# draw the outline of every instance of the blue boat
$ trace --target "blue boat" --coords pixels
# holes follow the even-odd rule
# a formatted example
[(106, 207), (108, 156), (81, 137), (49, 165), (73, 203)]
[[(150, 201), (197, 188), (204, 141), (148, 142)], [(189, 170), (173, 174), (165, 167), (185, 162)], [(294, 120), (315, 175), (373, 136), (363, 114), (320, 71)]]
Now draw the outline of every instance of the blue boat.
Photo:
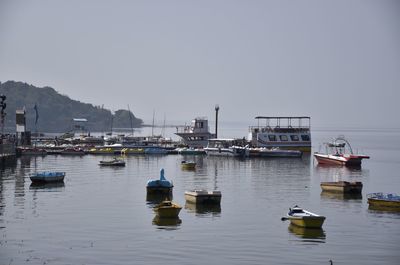
[(37, 172), (31, 175), (30, 178), (33, 183), (40, 183), (59, 182), (63, 182), (65, 176), (65, 172), (51, 172), (45, 171), (43, 172)]
[(149, 180), (146, 187), (148, 193), (168, 193), (172, 192), (173, 185), (172, 181), (169, 181), (165, 178), (164, 173), (164, 169), (161, 169), (160, 172), (160, 178), (158, 179)]

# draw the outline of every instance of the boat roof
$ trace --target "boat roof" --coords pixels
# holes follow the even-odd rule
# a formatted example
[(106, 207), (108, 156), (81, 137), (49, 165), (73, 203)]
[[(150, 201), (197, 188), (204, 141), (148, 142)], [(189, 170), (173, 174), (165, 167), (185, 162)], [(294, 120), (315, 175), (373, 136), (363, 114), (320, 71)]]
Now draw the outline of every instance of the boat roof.
[(309, 119), (312, 117), (306, 116), (256, 116), (255, 119)]

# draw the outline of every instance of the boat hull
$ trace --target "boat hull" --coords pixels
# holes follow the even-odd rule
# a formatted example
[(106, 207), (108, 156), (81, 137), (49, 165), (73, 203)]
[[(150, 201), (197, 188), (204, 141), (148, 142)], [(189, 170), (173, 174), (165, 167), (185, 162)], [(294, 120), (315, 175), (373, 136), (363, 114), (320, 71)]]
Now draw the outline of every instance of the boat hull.
[(400, 201), (391, 201), (378, 199), (368, 198), (368, 202), (370, 206), (377, 208), (381, 207), (384, 208), (388, 208), (400, 210)]
[(177, 218), (182, 208), (182, 207), (175, 203), (168, 201), (164, 201), (154, 208), (154, 210), (158, 217), (163, 218)]
[(325, 218), (326, 217), (320, 216), (310, 216), (296, 217), (288, 216), (289, 221), (290, 219), (291, 224), (299, 227), (310, 228), (321, 228), (324, 222)]
[(64, 181), (65, 173), (63, 172), (54, 172), (52, 173), (39, 173), (31, 175), (30, 178), (33, 184), (34, 183), (47, 183), (62, 182)]
[(362, 159), (366, 158), (370, 158), (367, 156), (361, 156), (353, 155), (345, 156), (327, 155), (316, 153), (315, 152), (314, 156), (319, 164), (330, 165), (349, 166), (353, 166), (358, 167), (356, 166), (361, 166), (362, 160)]
[(373, 209), (382, 210), (390, 210), (399, 211), (400, 209), (400, 196), (399, 196), (395, 194), (372, 193), (367, 195), (369, 206), (369, 208)]
[(205, 191), (201, 190), (203, 191), (186, 191), (185, 194), (185, 200), (190, 203), (210, 203), (219, 204), (221, 201), (221, 192), (217, 191), (210, 191), (212, 192)]
[(361, 182), (354, 182), (340, 181), (338, 182), (321, 182), (320, 187), (321, 185), (322, 190), (328, 192), (347, 193), (360, 194), (363, 186)]

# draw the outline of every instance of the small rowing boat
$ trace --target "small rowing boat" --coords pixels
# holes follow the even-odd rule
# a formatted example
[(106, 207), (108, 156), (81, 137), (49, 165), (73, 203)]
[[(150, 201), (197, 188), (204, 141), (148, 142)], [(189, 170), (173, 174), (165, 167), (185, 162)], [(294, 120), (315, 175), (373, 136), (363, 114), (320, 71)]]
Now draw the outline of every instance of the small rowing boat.
[(378, 193), (372, 193), (367, 195), (368, 201), (370, 207), (378, 209), (379, 208), (383, 208), (391, 210), (400, 210), (400, 196), (399, 196), (395, 194), (385, 194), (380, 192)]
[(177, 218), (182, 207), (179, 205), (170, 201), (163, 201), (155, 207), (154, 206), (154, 210), (159, 217), (164, 218)]
[(326, 218), (323, 216), (318, 215), (314, 213), (304, 210), (298, 206), (297, 205), (292, 208), (289, 208), (289, 212), (286, 216), (281, 218), (282, 221), (289, 220), (290, 220), (291, 224), (294, 225), (301, 227), (308, 228), (321, 228)]
[(182, 169), (193, 170), (194, 170), (196, 166), (196, 162), (192, 161), (187, 161), (183, 160), (181, 163), (181, 165)]
[(111, 160), (100, 161), (99, 164), (101, 166), (125, 166), (125, 161), (121, 159), (115, 158), (114, 158)]
[(59, 182), (63, 182), (65, 176), (65, 172), (50, 172), (44, 171), (46, 172), (37, 172), (31, 175), (30, 178), (33, 183), (42, 183)]

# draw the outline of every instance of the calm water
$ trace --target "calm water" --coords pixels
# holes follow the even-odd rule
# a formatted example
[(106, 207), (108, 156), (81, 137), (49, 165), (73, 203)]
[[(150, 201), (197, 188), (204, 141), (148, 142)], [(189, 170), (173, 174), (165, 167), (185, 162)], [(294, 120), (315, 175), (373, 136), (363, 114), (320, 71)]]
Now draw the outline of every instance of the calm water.
[[(340, 134), (345, 134), (355, 148), (371, 156), (371, 160), (365, 160), (361, 170), (352, 170), (341, 167), (318, 167), (310, 156), (306, 155), (301, 159), (251, 159), (243, 160), (206, 157), (194, 157), (198, 165), (197, 171), (183, 171), (180, 167), (180, 161), (185, 158), (179, 155), (157, 156), (131, 156), (126, 158), (127, 166), (123, 168), (100, 168), (97, 163), (106, 157), (89, 155), (82, 157), (49, 156), (42, 158), (21, 158), (15, 167), (0, 170), (0, 264), (218, 264), (329, 264), (330, 259), (335, 264), (397, 264), (400, 260), (400, 213), (369, 210), (366, 198), (368, 192), (385, 192), (400, 193), (400, 130), (349, 130), (345, 131), (313, 131), (314, 150), (318, 150), (318, 144)], [(155, 220), (151, 202), (146, 201), (145, 185), (148, 179), (158, 177), (160, 167), (165, 169), (166, 177), (174, 181), (173, 199), (183, 206), (179, 219), (169, 224), (159, 223)], [(292, 227), (280, 219), (294, 203), (327, 217), (323, 230), (308, 230)], [(184, 191), (193, 188), (219, 189), (223, 192), (221, 206), (212, 208), (195, 208), (185, 204)], [(364, 187), (361, 199), (321, 194), (320, 182), (336, 180), (363, 181)], [(32, 187), (28, 175), (36, 170), (55, 170), (67, 172), (64, 185), (41, 187)]]

